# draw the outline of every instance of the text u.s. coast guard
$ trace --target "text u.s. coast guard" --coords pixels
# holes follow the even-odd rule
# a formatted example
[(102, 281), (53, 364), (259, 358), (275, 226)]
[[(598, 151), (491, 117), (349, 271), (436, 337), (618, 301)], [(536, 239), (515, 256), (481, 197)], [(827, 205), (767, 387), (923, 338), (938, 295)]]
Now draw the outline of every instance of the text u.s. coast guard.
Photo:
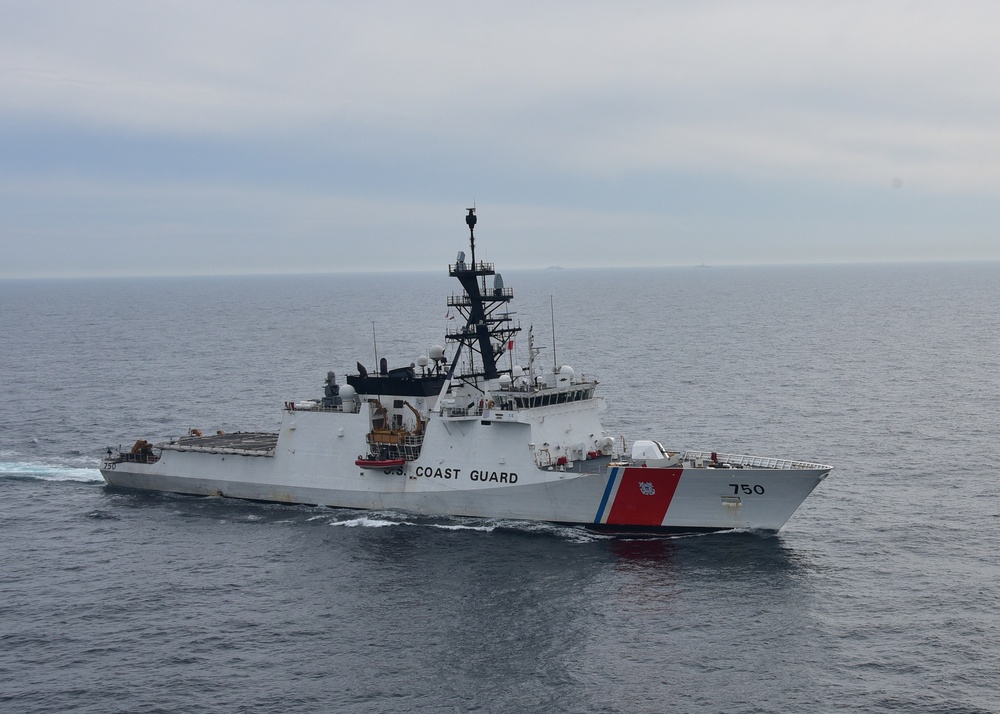
[[(468, 479), (475, 482), (487, 482), (513, 484), (517, 482), (519, 476), (513, 472), (494, 471), (473, 469), (468, 472)], [(448, 467), (431, 467), (417, 466), (414, 470), (415, 475), (429, 478), (460, 479), (463, 473), (463, 469)]]

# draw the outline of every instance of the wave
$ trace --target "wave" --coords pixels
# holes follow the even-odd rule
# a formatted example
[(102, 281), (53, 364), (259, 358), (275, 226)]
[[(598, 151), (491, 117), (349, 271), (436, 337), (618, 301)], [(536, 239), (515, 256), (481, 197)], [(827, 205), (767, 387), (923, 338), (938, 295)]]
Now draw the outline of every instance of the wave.
[[(0, 478), (21, 479), (30, 479), (51, 481), (104, 482), (99, 469), (91, 467), (52, 464), (24, 461), (14, 461), (12, 462), (0, 462)], [(84, 463), (93, 463), (93, 459), (89, 458)]]
[[(557, 537), (575, 543), (586, 543), (614, 539), (613, 535), (601, 534), (585, 530), (583, 527), (563, 526), (542, 522), (511, 520), (491, 520), (471, 519), (470, 523), (442, 522), (426, 520), (411, 521), (391, 513), (378, 513), (345, 519), (330, 520), (328, 525), (355, 528), (380, 528), (400, 526), (435, 529), (449, 531), (465, 531), (491, 533), (498, 530)], [(324, 516), (314, 516), (308, 520), (316, 520)]]
[(330, 521), (329, 525), (333, 526), (379, 528), (397, 526), (424, 527), (455, 531), (462, 530), (488, 532), (492, 531), (497, 527), (492, 525), (474, 526), (456, 524), (422, 523), (400, 520), (399, 521), (368, 517), (359, 517), (351, 519)]
[[(351, 518), (329, 520), (328, 525), (355, 528), (381, 528), (399, 526), (430, 528), (449, 531), (473, 531), (489, 533), (501, 531), (558, 538), (573, 543), (584, 544), (605, 541), (627, 542), (638, 541), (665, 541), (710, 538), (726, 535), (748, 535), (767, 539), (775, 537), (774, 532), (745, 528), (736, 528), (712, 532), (630, 534), (591, 531), (582, 526), (562, 525), (539, 521), (468, 519), (470, 523), (443, 522), (427, 519), (407, 520), (403, 514), (378, 512)], [(327, 520), (327, 515), (315, 515), (307, 520)]]

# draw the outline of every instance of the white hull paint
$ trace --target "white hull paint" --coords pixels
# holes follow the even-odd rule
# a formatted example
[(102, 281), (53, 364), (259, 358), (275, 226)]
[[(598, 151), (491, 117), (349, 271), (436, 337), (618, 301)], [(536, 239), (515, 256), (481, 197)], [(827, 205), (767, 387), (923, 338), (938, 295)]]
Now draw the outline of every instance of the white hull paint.
[[(531, 442), (531, 425), (512, 421), (484, 424), (479, 417), (451, 420), (431, 419), (420, 458), (396, 468), (364, 469), (354, 463), (369, 426), (365, 414), (287, 408), (273, 455), (181, 451), (167, 443), (154, 463), (106, 460), (101, 472), (110, 485), (136, 489), (362, 509), (396, 510), (419, 514), (544, 521), (579, 524), (596, 528), (679, 531), (739, 529), (779, 530), (830, 469), (820, 464), (804, 464), (796, 468), (714, 468), (688, 459), (679, 469), (637, 465), (629, 458), (593, 460), (593, 473), (538, 467), (527, 446)], [(653, 483), (653, 494), (645, 495), (639, 488), (641, 483)], [(677, 481), (669, 497), (661, 491)], [(734, 461), (753, 462), (750, 457), (730, 458)]]
[[(462, 253), (450, 272), (462, 282), (465, 293), (448, 303), (468, 318), (465, 326), (447, 337), (458, 345), (450, 371), (441, 347), (432, 348), (419, 367), (388, 371), (384, 364), (372, 377), (362, 366), (342, 387), (331, 372), (323, 400), (286, 404), (278, 434), (190, 435), (153, 445), (140, 439), (131, 452), (109, 453), (100, 470), (109, 485), (135, 489), (361, 509), (396, 510), (425, 515), (544, 521), (628, 531), (779, 530), (832, 468), (823, 464), (702, 452), (674, 452), (653, 441), (636, 441), (628, 451), (624, 438), (612, 438), (599, 422), (604, 400), (593, 395), (598, 383), (564, 366), (544, 375), (534, 368), (534, 345), (529, 339), (530, 367), (498, 369), (499, 357), (518, 331), (502, 309), (513, 296), (498, 277), (494, 289), (485, 289), (485, 276), (494, 275), (491, 264), (476, 263), (469, 264)], [(464, 347), (466, 351), (464, 371), (454, 372)], [(384, 461), (403, 462), (397, 467), (375, 468)]]

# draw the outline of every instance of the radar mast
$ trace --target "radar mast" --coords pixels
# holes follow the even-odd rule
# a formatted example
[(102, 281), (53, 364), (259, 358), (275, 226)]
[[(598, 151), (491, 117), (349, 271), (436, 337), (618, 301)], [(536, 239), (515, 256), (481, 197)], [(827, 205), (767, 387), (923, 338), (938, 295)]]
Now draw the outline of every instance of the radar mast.
[[(456, 308), (465, 319), (465, 324), (447, 334), (446, 339), (459, 345), (452, 367), (456, 364), (463, 345), (470, 350), (470, 370), (458, 376), (477, 385), (479, 377), (489, 380), (498, 378), (501, 373), (513, 371), (498, 369), (499, 360), (509, 348), (515, 334), (520, 331), (520, 327), (514, 325), (505, 307), (513, 298), (513, 290), (504, 286), (502, 277), (496, 274), (492, 263), (477, 262), (475, 256), (475, 227), (477, 222), (476, 211), (475, 207), (467, 209), (466, 223), (470, 232), (470, 264), (465, 263), (464, 254), (460, 252), (457, 262), (449, 268), (449, 275), (458, 279), (464, 290), (460, 295), (450, 295), (447, 306)], [(486, 276), (496, 276), (492, 290), (486, 287)], [(478, 354), (481, 370), (475, 363)]]

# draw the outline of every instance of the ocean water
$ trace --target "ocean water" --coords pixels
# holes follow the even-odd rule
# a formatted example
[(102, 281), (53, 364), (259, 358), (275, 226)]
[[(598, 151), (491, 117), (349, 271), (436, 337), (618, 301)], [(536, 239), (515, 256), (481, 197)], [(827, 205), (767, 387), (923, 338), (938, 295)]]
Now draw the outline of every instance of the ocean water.
[(1000, 639), (1000, 481), (1000, 263), (980, 264), (515, 271), (505, 274), (523, 328), (532, 323), (545, 360), (552, 360), (550, 295), (555, 311), (556, 361), (600, 378), (607, 427), (630, 438), (652, 436), (671, 446), (788, 457), (833, 464), (836, 468), (779, 534), (733, 533), (632, 541), (552, 525), (411, 516), (127, 492), (103, 486), (96, 465), (105, 448), (202, 429), (275, 429), (283, 400), (317, 397), (328, 369), (343, 373), (374, 362), (373, 338), (392, 365), (407, 364), (444, 336), (447, 296), (458, 288), (446, 273), (0, 282), (0, 712), (995, 712)]

